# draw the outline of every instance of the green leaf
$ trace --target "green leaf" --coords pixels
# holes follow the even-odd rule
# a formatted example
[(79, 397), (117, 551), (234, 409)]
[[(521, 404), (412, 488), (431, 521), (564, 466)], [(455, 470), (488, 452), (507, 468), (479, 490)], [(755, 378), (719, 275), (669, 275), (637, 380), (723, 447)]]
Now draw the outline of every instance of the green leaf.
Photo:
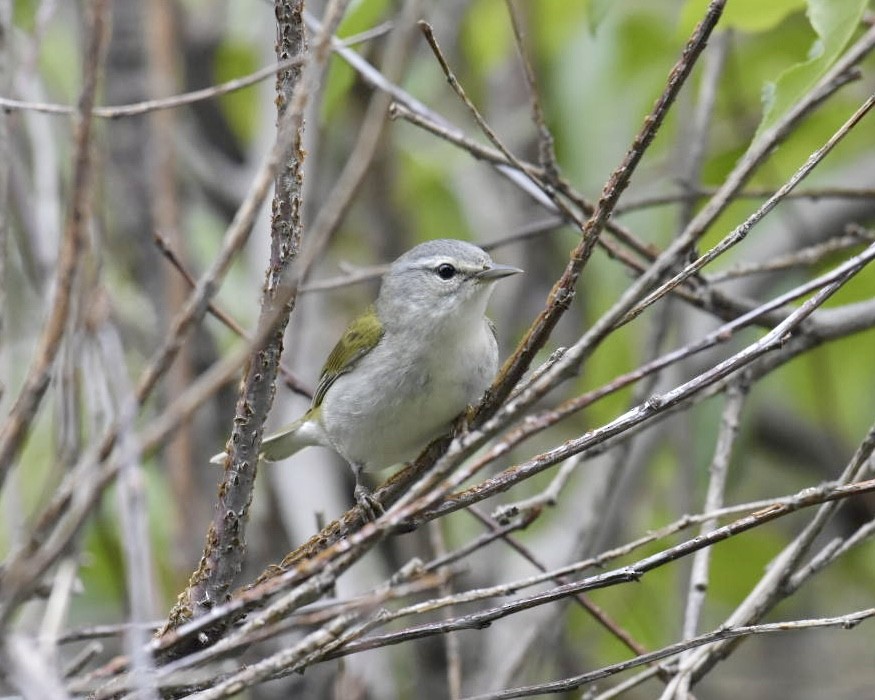
[[(221, 95), (218, 100), (232, 130), (243, 143), (250, 143), (254, 137), (258, 122), (257, 113), (259, 102), (257, 95), (258, 86), (252, 86)], [(259, 58), (254, 48), (246, 43), (228, 39), (219, 45), (215, 58), (215, 75), (218, 83), (241, 77), (256, 70), (259, 66)]]
[(322, 122), (326, 122), (340, 111), (349, 92), (355, 81), (356, 75), (355, 71), (338, 57), (334, 56), (330, 59), (326, 78), (324, 82), (322, 101), (320, 109), (320, 118)]
[(39, 5), (31, 0), (15, 0), (13, 7), (13, 23), (30, 34), (34, 31), (36, 23), (36, 15)]
[(808, 59), (789, 68), (782, 73), (774, 84), (767, 85), (764, 91), (764, 115), (757, 131), (758, 135), (776, 123), (783, 114), (817, 83), (839, 57), (858, 27), (868, 0), (808, 0), (807, 18), (818, 37), (810, 49)]
[(617, 5), (612, 0), (589, 0), (585, 4), (587, 11), (589, 29), (594, 35), (605, 20), (610, 10)]
[(338, 31), (338, 36), (346, 38), (373, 28), (380, 22), (387, 9), (388, 0), (359, 0), (352, 3), (344, 16)]
[[(327, 76), (324, 82), (322, 103), (320, 109), (320, 117), (323, 122), (327, 120), (341, 108), (356, 79), (356, 72), (341, 59), (335, 56), (330, 59)], [(352, 3), (338, 30), (338, 37), (348, 38), (372, 28), (380, 23), (387, 8), (387, 0), (360, 0)], [(385, 35), (374, 40), (383, 43), (388, 39)]]
[(513, 39), (510, 21), (505, 4), (491, 0), (478, 0), (471, 5), (464, 19), (462, 27), (462, 46), (470, 65), (474, 67), (485, 76), (502, 61), (512, 46)]
[[(719, 23), (721, 29), (734, 29), (750, 33), (767, 31), (778, 25), (789, 15), (806, 8), (806, 0), (750, 0), (730, 0), (724, 10)], [(710, 0), (689, 0), (684, 7), (681, 16), (679, 30), (685, 36), (690, 34), (696, 25), (705, 14)]]
[[(525, 10), (530, 14), (533, 55), (545, 60), (553, 58), (559, 53), (569, 48), (568, 43), (581, 29), (581, 23), (585, 20), (592, 35), (607, 12), (601, 12), (601, 0), (588, 0), (583, 3), (552, 0), (547, 2), (528, 3)], [(595, 2), (600, 8), (590, 8)]]
[(428, 151), (423, 149), (413, 152), (402, 154), (398, 161), (398, 182), (397, 203), (413, 223), (418, 236), (423, 240), (445, 236), (451, 231), (454, 237), (464, 238), (468, 227), (458, 207), (458, 201), (449, 184), (451, 180), (449, 165), (453, 151), (443, 143), (436, 148)]

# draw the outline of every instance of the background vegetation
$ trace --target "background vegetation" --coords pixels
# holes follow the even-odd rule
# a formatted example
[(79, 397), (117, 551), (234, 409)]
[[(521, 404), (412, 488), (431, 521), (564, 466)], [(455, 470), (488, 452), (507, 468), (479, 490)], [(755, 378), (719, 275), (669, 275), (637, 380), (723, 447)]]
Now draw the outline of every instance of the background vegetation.
[[(299, 3), (261, 0), (0, 0), (0, 527), (0, 692), (34, 698), (179, 696), (436, 698), (540, 695), (646, 698), (860, 698), (875, 686), (873, 549), (875, 444), (875, 130), (871, 126), (875, 33), (865, 0), (728, 1), (652, 1), (359, 0), (306, 3), (306, 50)], [(507, 364), (489, 403), (455, 437), (432, 446), (411, 468), (375, 476), (386, 514), (366, 526), (352, 505), (352, 474), (334, 454), (313, 448), (270, 468), (251, 469), (262, 433), (299, 415), (325, 356), (349, 319), (375, 296), (381, 266), (418, 242), (437, 237), (471, 239), (527, 273), (499, 286), (491, 308)], [(208, 467), (235, 427), (237, 439), (225, 470)], [(229, 82), (258, 72), (246, 87)]]

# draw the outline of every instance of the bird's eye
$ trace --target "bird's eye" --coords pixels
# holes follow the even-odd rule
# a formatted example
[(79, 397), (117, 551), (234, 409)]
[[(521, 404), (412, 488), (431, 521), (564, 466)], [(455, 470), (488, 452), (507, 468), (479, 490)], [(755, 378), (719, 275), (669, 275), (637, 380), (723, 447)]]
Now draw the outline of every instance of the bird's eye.
[(436, 272), (440, 278), (444, 280), (448, 280), (452, 278), (457, 274), (457, 270), (452, 264), (446, 263), (442, 263), (436, 268)]

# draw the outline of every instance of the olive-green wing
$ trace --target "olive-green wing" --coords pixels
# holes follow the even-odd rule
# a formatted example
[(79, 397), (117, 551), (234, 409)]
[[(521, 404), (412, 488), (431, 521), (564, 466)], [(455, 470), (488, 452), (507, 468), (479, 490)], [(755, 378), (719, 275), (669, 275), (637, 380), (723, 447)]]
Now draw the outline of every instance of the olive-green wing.
[(383, 334), (383, 328), (373, 308), (369, 308), (368, 311), (351, 322), (338, 342), (330, 353), (322, 370), (312, 403), (312, 407), (318, 407), (321, 403), (327, 390), (338, 377), (352, 369), (358, 360), (372, 350), (377, 345)]

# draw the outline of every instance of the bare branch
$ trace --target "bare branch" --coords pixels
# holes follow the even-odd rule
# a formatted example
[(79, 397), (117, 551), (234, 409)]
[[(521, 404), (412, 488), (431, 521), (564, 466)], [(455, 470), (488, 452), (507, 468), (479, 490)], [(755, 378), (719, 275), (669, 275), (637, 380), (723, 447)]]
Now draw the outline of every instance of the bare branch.
[[(303, 56), (295, 56), (278, 62), (274, 65), (264, 67), (246, 76), (230, 80), (211, 87), (165, 98), (142, 101), (134, 104), (105, 107), (95, 107), (92, 112), (93, 117), (109, 119), (116, 119), (141, 115), (160, 110), (172, 109), (211, 99), (243, 89), (262, 81), (280, 72), (302, 65), (305, 60)], [(70, 106), (53, 104), (28, 102), (0, 96), (0, 107), (7, 111), (20, 110), (32, 111), (55, 115), (71, 116), (76, 114), (76, 109)]]
[(737, 639), (754, 635), (781, 633), (815, 628), (836, 627), (843, 629), (853, 629), (861, 622), (875, 616), (875, 608), (868, 608), (836, 617), (799, 620), (758, 625), (721, 628), (686, 641), (667, 646), (657, 651), (589, 673), (555, 682), (472, 696), (469, 700), (498, 700), (574, 690), (584, 685), (644, 664), (670, 657), (687, 650), (704, 646), (716, 641)]

